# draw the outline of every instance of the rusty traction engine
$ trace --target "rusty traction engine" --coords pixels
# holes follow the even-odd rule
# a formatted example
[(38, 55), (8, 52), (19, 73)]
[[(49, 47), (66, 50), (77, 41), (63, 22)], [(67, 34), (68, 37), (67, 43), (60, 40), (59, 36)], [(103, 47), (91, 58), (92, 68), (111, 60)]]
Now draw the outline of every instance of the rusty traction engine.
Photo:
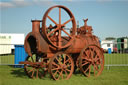
[[(64, 6), (58, 5), (50, 8), (46, 11), (44, 15), (42, 20), (32, 20), (32, 32), (31, 32), (26, 36), (24, 45), (25, 49), (25, 50), (28, 54), (28, 56), (24, 62), (20, 62), (20, 64), (24, 64), (24, 69), (27, 75), (31, 78), (43, 78), (48, 71), (54, 80), (67, 79), (69, 79), (74, 71), (79, 69), (84, 75), (88, 77), (92, 76), (96, 76), (100, 75), (103, 70), (104, 66), (104, 57), (102, 49), (100, 48), (100, 44), (98, 38), (94, 35), (92, 35), (92, 28), (91, 26), (87, 26), (87, 20), (89, 19), (84, 20), (84, 26), (78, 28), (76, 25), (75, 17), (74, 16), (69, 9)], [(57, 22), (50, 16), (50, 12), (54, 9), (57, 9), (59, 13), (58, 12), (59, 17), (57, 21), (59, 22)], [(68, 14), (68, 15), (70, 19), (69, 19), (63, 23), (61, 22), (62, 20), (60, 19), (64, 16), (61, 16), (62, 12), (63, 11)], [(72, 27), (67, 30), (65, 27), (69, 23), (73, 24), (71, 25)], [(48, 24), (47, 20), (49, 20), (53, 23), (55, 23), (53, 27), (52, 24)], [(42, 27), (40, 27), (40, 22), (42, 22)]]

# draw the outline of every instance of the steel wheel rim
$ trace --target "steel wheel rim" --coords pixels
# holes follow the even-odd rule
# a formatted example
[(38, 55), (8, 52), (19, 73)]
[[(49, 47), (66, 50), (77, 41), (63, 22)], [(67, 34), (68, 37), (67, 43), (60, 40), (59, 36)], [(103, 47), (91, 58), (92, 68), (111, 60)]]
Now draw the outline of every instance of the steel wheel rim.
[[(102, 72), (104, 68), (104, 56), (102, 52), (101, 48), (100, 48), (96, 45), (90, 45), (86, 47), (82, 50), (80, 57), (80, 64), (79, 62), (80, 69), (84, 75), (88, 77), (93, 76), (99, 76)], [(92, 55), (94, 56), (91, 56)]]
[(66, 80), (70, 78), (74, 70), (74, 63), (72, 59), (69, 55), (62, 53), (57, 53), (52, 59), (50, 63), (49, 70), (50, 68), (50, 73), (54, 80)]

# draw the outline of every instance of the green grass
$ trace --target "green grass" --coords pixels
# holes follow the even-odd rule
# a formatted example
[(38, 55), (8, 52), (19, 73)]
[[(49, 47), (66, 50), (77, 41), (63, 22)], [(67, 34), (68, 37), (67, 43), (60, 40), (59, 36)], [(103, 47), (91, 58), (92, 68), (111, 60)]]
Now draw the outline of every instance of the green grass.
[[(23, 68), (15, 68), (11, 66), (0, 66), (0, 85), (128, 85), (128, 66), (124, 67), (110, 67), (110, 70), (107, 70), (107, 67), (105, 67), (102, 73), (99, 77), (92, 77), (88, 78), (82, 75), (81, 73), (73, 74), (69, 80), (63, 80), (55, 81), (52, 79), (51, 79), (49, 75), (46, 77), (42, 79), (32, 79), (28, 78), (26, 74), (24, 72)], [(105, 64), (128, 64), (128, 54), (105, 54)], [(14, 64), (14, 55), (8, 55), (4, 56), (0, 56), (0, 64), (5, 64), (9, 63), (10, 64)]]
[(111, 69), (109, 70), (106, 69), (106, 66), (105, 68), (100, 76), (96, 77), (92, 77), (88, 78), (82, 75), (81, 73), (73, 74), (69, 80), (63, 80), (55, 81), (48, 76), (42, 79), (32, 79), (28, 78), (24, 72), (23, 68), (16, 68), (9, 66), (0, 66), (0, 85), (128, 85), (128, 67), (111, 67)]

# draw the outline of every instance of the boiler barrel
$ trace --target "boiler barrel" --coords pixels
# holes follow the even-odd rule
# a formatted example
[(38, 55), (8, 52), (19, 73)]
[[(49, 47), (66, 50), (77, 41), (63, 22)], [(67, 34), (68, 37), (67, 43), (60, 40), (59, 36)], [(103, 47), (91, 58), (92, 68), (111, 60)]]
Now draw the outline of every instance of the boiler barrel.
[(79, 37), (75, 37), (75, 38), (72, 44), (65, 52), (68, 53), (80, 53), (81, 51), (84, 47), (89, 45), (90, 44), (94, 44), (100, 46), (99, 41), (98, 43), (98, 38), (94, 36), (93, 37), (85, 36), (81, 36)]

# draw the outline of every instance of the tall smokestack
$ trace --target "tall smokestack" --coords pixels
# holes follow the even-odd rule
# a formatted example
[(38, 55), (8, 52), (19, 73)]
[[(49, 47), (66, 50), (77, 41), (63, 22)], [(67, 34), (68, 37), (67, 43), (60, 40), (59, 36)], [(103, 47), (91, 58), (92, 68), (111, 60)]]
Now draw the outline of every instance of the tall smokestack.
[(40, 26), (40, 22), (42, 21), (39, 20), (31, 20), (32, 24), (32, 32), (35, 33), (39, 33)]

